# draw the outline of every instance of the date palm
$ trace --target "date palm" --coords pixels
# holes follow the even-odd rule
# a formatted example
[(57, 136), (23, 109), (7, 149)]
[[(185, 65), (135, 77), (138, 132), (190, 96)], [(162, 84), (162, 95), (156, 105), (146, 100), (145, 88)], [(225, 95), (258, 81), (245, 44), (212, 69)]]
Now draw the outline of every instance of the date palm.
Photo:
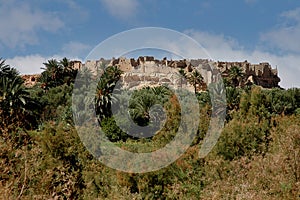
[(55, 80), (55, 79), (59, 78), (61, 77), (59, 77), (62, 71), (62, 68), (58, 61), (55, 59), (51, 59), (50, 61), (49, 59), (47, 63), (43, 63), (45, 67), (44, 69), (50, 73), (50, 77)]
[[(24, 82), (20, 76), (19, 75), (17, 70), (13, 68), (12, 69), (9, 65), (5, 64), (5, 60), (0, 59), (0, 100), (1, 110), (5, 110), (10, 108), (11, 107), (18, 107), (19, 104), (24, 102), (25, 101), (20, 92), (23, 87), (23, 82)], [(15, 102), (19, 102), (15, 104)]]
[(134, 95), (133, 96), (133, 97), (129, 104), (130, 114), (132, 118), (138, 125), (142, 126), (146, 126), (150, 121), (150, 110), (152, 106), (156, 104), (156, 98), (154, 94), (150, 91), (146, 89), (142, 89)]
[(52, 59), (50, 60), (49, 60), (45, 63), (43, 63), (45, 67), (43, 69), (46, 71), (42, 72), (40, 79), (39, 77), (39, 81), (46, 87), (44, 88), (55, 87), (63, 84), (63, 69), (62, 67), (56, 59)]
[[(0, 77), (6, 77), (11, 79), (19, 75), (18, 74), (18, 73), (16, 69), (10, 67), (9, 65), (5, 64), (5, 59), (4, 61), (1, 57), (0, 59)], [(21, 81), (21, 78), (20, 79)]]
[(120, 79), (122, 72), (117, 66), (111, 66), (106, 68), (99, 81), (97, 86), (96, 93), (95, 101), (96, 107), (96, 113), (99, 117), (100, 120), (106, 117), (110, 117), (111, 115), (111, 106), (113, 99), (114, 101), (114, 97), (112, 94), (118, 80)]
[(234, 66), (229, 69), (228, 78), (230, 79), (228, 80), (232, 85), (232, 86), (236, 87), (239, 86), (241, 80), (244, 76), (244, 73), (241, 68), (237, 66)]
[(7, 109), (11, 112), (14, 110), (25, 110), (26, 100), (29, 95), (29, 94), (25, 89), (23, 85), (16, 76), (15, 78), (11, 80), (6, 77), (2, 77), (0, 80), (1, 80), (1, 87), (0, 91), (1, 97), (1, 107), (5, 109)]
[(4, 128), (7, 128), (8, 125), (13, 125), (13, 128), (16, 124), (29, 125), (37, 120), (34, 116), (34, 112), (38, 107), (38, 103), (34, 102), (26, 88), (25, 88), (23, 79), (19, 75), (17, 70), (6, 65), (3, 60), (0, 64), (0, 112), (0, 116), (2, 124), (0, 125)]
[(69, 86), (73, 81), (74, 83), (78, 70), (73, 68), (71, 64), (70, 60), (65, 57), (64, 59), (63, 57), (63, 59), (59, 61), (59, 65), (61, 66), (63, 73), (64, 82), (68, 84)]
[(194, 87), (194, 91), (196, 95), (197, 92), (197, 88), (202, 86), (204, 83), (202, 75), (196, 70), (194, 70), (191, 74), (187, 76), (187, 79), (192, 86)]
[(10, 79), (6, 77), (1, 77), (0, 80), (0, 116), (2, 123), (3, 128), (7, 127), (16, 128), (17, 126), (22, 127), (29, 128), (33, 127), (37, 125), (37, 119), (38, 119), (36, 111), (39, 107), (38, 103), (31, 98), (29, 93), (20, 80), (18, 76), (13, 79)]
[(56, 87), (65, 84), (69, 85), (72, 83), (74, 83), (78, 70), (73, 68), (71, 63), (70, 60), (65, 57), (62, 60), (58, 61), (55, 59), (48, 60), (46, 63), (42, 63), (44, 64), (44, 73), (43, 71), (40, 77), (38, 81), (42, 83), (44, 88), (48, 89), (52, 87)]

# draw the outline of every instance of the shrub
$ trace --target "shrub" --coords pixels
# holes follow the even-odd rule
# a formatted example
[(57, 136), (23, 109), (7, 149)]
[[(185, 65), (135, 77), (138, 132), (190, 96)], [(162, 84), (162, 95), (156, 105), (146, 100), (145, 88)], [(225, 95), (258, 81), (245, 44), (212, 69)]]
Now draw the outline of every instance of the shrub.
[(263, 153), (265, 153), (268, 149), (269, 138), (268, 137), (270, 129), (269, 124), (268, 126), (268, 121), (262, 121), (258, 124), (256, 117), (250, 121), (243, 122), (239, 120), (235, 119), (231, 121), (226, 125), (218, 142), (216, 148), (218, 155), (222, 155), (225, 159), (232, 160), (244, 156), (249, 156), (249, 157)]

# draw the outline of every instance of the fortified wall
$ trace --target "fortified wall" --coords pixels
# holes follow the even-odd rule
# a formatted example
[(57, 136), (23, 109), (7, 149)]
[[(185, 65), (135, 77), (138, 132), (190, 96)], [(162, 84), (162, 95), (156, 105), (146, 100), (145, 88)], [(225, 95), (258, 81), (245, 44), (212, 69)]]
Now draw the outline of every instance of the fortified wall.
[[(159, 60), (151, 56), (144, 56), (136, 59), (132, 58), (128, 59), (123, 57), (115, 59), (107, 60), (102, 58), (98, 60), (89, 60), (85, 63), (81, 63), (80, 61), (71, 61), (71, 65), (74, 69), (78, 69), (85, 67), (89, 69), (94, 73), (96, 73), (104, 67), (102, 66), (118, 66), (124, 73), (121, 78), (124, 87), (129, 88), (139, 87), (147, 85), (148, 86), (153, 86), (165, 84), (172, 85), (176, 88), (184, 86), (192, 88), (192, 86), (188, 84), (186, 80), (181, 77), (178, 72), (181, 69), (188, 74), (195, 70), (199, 71), (204, 78), (204, 82), (208, 85), (216, 79), (218, 74), (220, 74), (224, 77), (228, 77), (230, 68), (234, 66), (240, 67), (246, 76), (239, 80), (239, 85), (242, 86), (248, 84), (255, 84), (267, 88), (279, 87), (280, 77), (279, 79), (277, 69), (273, 69), (269, 63), (265, 62), (257, 64), (252, 64), (246, 61), (242, 62), (223, 62), (217, 61), (217, 62), (206, 59), (193, 59), (173, 60), (169, 60), (166, 58)], [(34, 85), (39, 75), (24, 75), (23, 77), (26, 85), (30, 86)]]
[(31, 87), (35, 85), (36, 84), (38, 79), (40, 76), (40, 74), (34, 74), (30, 75), (23, 75), (21, 76), (24, 81), (24, 85), (27, 87)]
[(229, 69), (234, 66), (237, 66), (241, 68), (245, 74), (245, 78), (241, 84), (252, 83), (259, 85), (265, 88), (268, 88), (279, 87), (280, 78), (278, 77), (278, 73), (277, 66), (274, 70), (268, 62), (264, 62), (257, 64), (252, 64), (246, 61), (242, 62), (219, 62), (219, 61), (215, 63), (215, 65), (221, 72), (223, 77), (227, 77), (228, 75)]
[(136, 59), (132, 58), (128, 59), (123, 57), (110, 60), (101, 59), (96, 61), (88, 61), (82, 65), (93, 71), (100, 69), (102, 65), (117, 66), (124, 72), (122, 79), (124, 85), (130, 88), (138, 84), (143, 83), (147, 85), (154, 85), (158, 83), (162, 84), (166, 83), (178, 87), (182, 84), (188, 84), (182, 81), (178, 75), (178, 70), (180, 69), (184, 70), (187, 74), (192, 72), (194, 70), (198, 70), (203, 77), (206, 84), (209, 84), (215, 80), (218, 74), (220, 74), (224, 77), (228, 77), (230, 68), (234, 66), (240, 67), (246, 76), (239, 80), (239, 85), (242, 86), (248, 84), (255, 84), (267, 88), (279, 87), (280, 77), (279, 79), (277, 69), (273, 69), (269, 63), (265, 62), (257, 64), (252, 64), (247, 61), (241, 62), (222, 62), (218, 61), (216, 62), (206, 59), (194, 59), (172, 60), (165, 58), (158, 60), (151, 56), (144, 56)]

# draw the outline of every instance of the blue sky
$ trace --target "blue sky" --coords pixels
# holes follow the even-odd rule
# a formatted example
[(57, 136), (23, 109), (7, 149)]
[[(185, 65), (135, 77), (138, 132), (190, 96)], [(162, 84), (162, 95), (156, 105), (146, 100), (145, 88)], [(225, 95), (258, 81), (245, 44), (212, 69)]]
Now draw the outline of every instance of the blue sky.
[(296, 0), (183, 0), (87, 0), (83, 1), (75, 0), (29, 0), (25, 1), (11, 0), (0, 0), (0, 57), (6, 59), (8, 64), (17, 67), (21, 73), (38, 73), (47, 59), (55, 58), (59, 59), (65, 56), (71, 59), (83, 60), (87, 55), (97, 44), (111, 36), (120, 32), (134, 28), (150, 26), (168, 28), (184, 33), (198, 41), (209, 53), (214, 60), (231, 61), (242, 61), (247, 60), (254, 63), (265, 62), (270, 62), (273, 67), (278, 66), (282, 87), (300, 87), (300, 1)]

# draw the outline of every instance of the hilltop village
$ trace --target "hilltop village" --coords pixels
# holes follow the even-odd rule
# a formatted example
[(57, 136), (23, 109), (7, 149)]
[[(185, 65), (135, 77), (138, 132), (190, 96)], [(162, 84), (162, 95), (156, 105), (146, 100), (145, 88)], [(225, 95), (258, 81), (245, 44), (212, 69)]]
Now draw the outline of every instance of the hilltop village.
[[(239, 79), (239, 86), (243, 86), (247, 84), (253, 84), (258, 85), (264, 88), (270, 88), (279, 87), (280, 78), (278, 76), (277, 68), (273, 69), (269, 63), (265, 62), (257, 64), (252, 64), (247, 61), (241, 62), (225, 62), (217, 61), (217, 62), (206, 59), (194, 59), (172, 60), (165, 58), (158, 60), (151, 56), (144, 56), (136, 59), (132, 58), (128, 59), (123, 57), (115, 59), (107, 60), (102, 58), (98, 60), (89, 60), (84, 63), (80, 61), (71, 61), (70, 64), (75, 69), (81, 69), (82, 67), (86, 67), (95, 73), (102, 65), (117, 66), (125, 73), (122, 76), (122, 80), (125, 87), (131, 88), (143, 83), (144, 85), (167, 84), (171, 84), (176, 87), (183, 83), (178, 80), (178, 75), (176, 75), (181, 68), (185, 73), (189, 73), (195, 70), (199, 71), (203, 77), (205, 83), (208, 84), (214, 80), (214, 76), (219, 73), (224, 78), (228, 77), (231, 67), (239, 67), (245, 76), (241, 79)], [(22, 75), (26, 86), (33, 86), (37, 81), (39, 74), (33, 75)]]

